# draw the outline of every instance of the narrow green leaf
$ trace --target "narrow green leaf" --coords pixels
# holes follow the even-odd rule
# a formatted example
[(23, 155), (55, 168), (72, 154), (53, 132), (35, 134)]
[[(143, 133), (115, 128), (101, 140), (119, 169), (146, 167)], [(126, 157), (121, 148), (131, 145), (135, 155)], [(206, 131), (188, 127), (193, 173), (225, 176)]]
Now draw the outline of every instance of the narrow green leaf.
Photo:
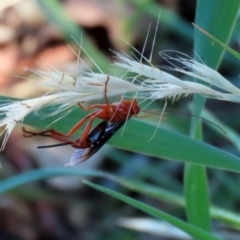
[(166, 221), (184, 231), (190, 235), (197, 238), (205, 240), (217, 240), (221, 239), (203, 230), (185, 222), (174, 217), (164, 212), (150, 206), (139, 201), (133, 199), (115, 191), (100, 186), (92, 183), (88, 181), (84, 180), (83, 182), (89, 186), (104, 193), (109, 195), (122, 201), (146, 213), (158, 219), (162, 219)]
[(230, 47), (226, 44), (221, 41), (213, 36), (213, 35), (210, 34), (206, 31), (200, 27), (193, 23), (193, 26), (201, 32), (210, 38), (216, 43), (224, 49), (226, 50), (234, 56), (239, 59), (240, 59), (240, 53), (239, 53)]
[[(112, 178), (112, 180), (127, 188), (145, 195), (165, 202), (169, 204), (172, 204), (176, 206), (185, 207), (186, 205), (184, 198), (180, 194), (172, 193), (172, 192), (155, 185), (149, 184), (139, 181), (135, 181), (132, 179), (127, 179), (120, 177), (116, 177)], [(210, 208), (210, 213), (212, 218), (223, 221), (224, 222), (237, 229), (240, 229), (240, 216), (236, 213), (227, 210), (214, 206)], [(202, 206), (200, 206), (199, 211), (201, 207)]]
[[(117, 147), (128, 150), (141, 153), (159, 158), (162, 158), (176, 161), (192, 163), (205, 166), (212, 167), (235, 172), (240, 172), (240, 158), (225, 152), (219, 149), (181, 134), (164, 129), (158, 129), (156, 135), (149, 143), (149, 140), (157, 127), (153, 125), (136, 119), (132, 119), (128, 121), (123, 133), (121, 128), (116, 135), (108, 142)], [(50, 126), (50, 127), (62, 132), (66, 132), (87, 114), (86, 112), (79, 109), (75, 109), (64, 118)], [(39, 120), (39, 117), (32, 113), (24, 119), (24, 124), (28, 124), (43, 129), (52, 123), (53, 119), (49, 118)], [(48, 108), (40, 110), (39, 115), (46, 114), (52, 111)], [(2, 96), (0, 100), (7, 101), (10, 99)], [(26, 143), (32, 139), (23, 139)], [(55, 116), (54, 119), (56, 119), (60, 116)]]
[(55, 177), (60, 176), (91, 176), (98, 177), (109, 176), (107, 175), (109, 174), (98, 171), (91, 171), (83, 170), (76, 168), (72, 168), (65, 167), (61, 168), (49, 168), (37, 170), (30, 171), (26, 173), (23, 173), (13, 176), (6, 180), (1, 181), (0, 184), (0, 194), (10, 190), (14, 188), (31, 182)]
[[(214, 0), (210, 1), (202, 0), (198, 1), (195, 22), (196, 26), (197, 25), (203, 29), (223, 43), (227, 43), (230, 37), (235, 25), (239, 10), (240, 5), (240, 1), (238, 0), (224, 1), (226, 0)], [(208, 66), (212, 68), (217, 68), (221, 60), (224, 50), (221, 46), (214, 44), (210, 38), (204, 35), (196, 29), (195, 30), (194, 45), (194, 49), (197, 55), (196, 60), (199, 56), (203, 62)]]
[[(21, 186), (35, 181), (44, 180), (50, 178), (63, 176), (96, 177), (103, 177), (118, 183), (118, 184), (134, 191), (139, 192), (153, 198), (178, 206), (183, 207), (185, 206), (185, 202), (182, 196), (178, 195), (154, 185), (146, 184), (142, 182), (137, 182), (131, 179), (127, 179), (110, 174), (105, 172), (97, 171), (84, 171), (77, 168), (72, 168), (60, 167), (54, 168), (45, 168), (31, 171), (19, 174), (9, 178), (5, 180), (0, 181), (0, 194), (13, 190), (13, 189)], [(240, 219), (238, 215), (229, 211), (215, 207), (211, 207), (211, 216), (216, 219), (221, 220), (234, 227), (240, 229)], [(49, 195), (47, 198), (51, 198)]]
[[(126, 128), (122, 134), (122, 128), (118, 132), (109, 142), (111, 144), (120, 148), (153, 156), (160, 158), (163, 158), (176, 161), (192, 163), (236, 172), (240, 172), (240, 159), (221, 150), (209, 145), (172, 131), (159, 128), (153, 139), (148, 142), (157, 127), (153, 125), (136, 119), (132, 119), (127, 122)], [(75, 109), (63, 119), (55, 123), (50, 127), (62, 132), (66, 132), (87, 114), (79, 109)], [(31, 114), (24, 119), (24, 123), (43, 129), (52, 122), (51, 118), (40, 120), (33, 114)], [(49, 109), (40, 110), (42, 114), (48, 113)], [(24, 139), (24, 141), (31, 141), (28, 139)]]
[[(210, 207), (206, 171), (203, 167), (190, 164), (185, 166), (184, 178), (184, 182), (186, 198), (186, 210), (189, 222), (193, 224), (209, 231), (211, 227), (210, 224), (210, 216), (209, 212)], [(240, 0), (234, 0), (230, 2), (226, 2), (225, 0), (214, 0), (210, 1), (206, 0), (198, 1), (196, 15), (195, 23), (207, 31), (221, 41), (226, 43), (230, 37), (238, 14), (240, 4)], [(213, 44), (209, 38), (195, 29), (194, 45), (195, 55), (196, 59), (200, 58), (205, 64), (212, 68), (217, 68), (222, 58), (224, 50), (219, 45)], [(192, 119), (190, 132), (190, 136), (200, 139), (202, 135), (201, 126), (198, 121), (200, 120)], [(204, 105), (206, 100), (199, 96), (194, 96), (193, 107), (193, 114), (199, 115)]]
[(186, 164), (185, 168), (184, 181), (185, 190), (186, 204), (188, 210), (187, 213), (187, 218), (189, 222), (195, 225), (200, 227), (205, 230), (210, 232), (211, 230), (210, 213), (210, 209), (209, 196), (207, 179), (205, 167), (200, 166), (192, 164)]

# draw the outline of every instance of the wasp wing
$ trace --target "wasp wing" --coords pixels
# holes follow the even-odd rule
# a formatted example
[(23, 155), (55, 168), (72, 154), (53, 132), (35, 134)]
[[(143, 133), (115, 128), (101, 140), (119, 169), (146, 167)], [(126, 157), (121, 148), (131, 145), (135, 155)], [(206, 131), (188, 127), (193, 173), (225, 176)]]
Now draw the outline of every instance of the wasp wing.
[(99, 124), (89, 133), (88, 138), (88, 139), (91, 143), (91, 147), (83, 149), (77, 149), (73, 154), (69, 162), (64, 166), (73, 166), (79, 163), (81, 163), (85, 161), (97, 152), (114, 134), (122, 127), (125, 122), (126, 121), (112, 122), (104, 121)]

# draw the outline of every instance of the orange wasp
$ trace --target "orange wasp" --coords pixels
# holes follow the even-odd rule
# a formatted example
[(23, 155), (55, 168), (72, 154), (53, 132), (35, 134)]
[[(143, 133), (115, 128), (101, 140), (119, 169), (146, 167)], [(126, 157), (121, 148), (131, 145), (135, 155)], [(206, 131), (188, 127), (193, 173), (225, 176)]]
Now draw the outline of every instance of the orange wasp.
[[(133, 116), (136, 116), (140, 111), (140, 107), (136, 99), (132, 100), (127, 100), (123, 99), (121, 102), (117, 102), (110, 104), (107, 97), (107, 84), (110, 78), (108, 76), (105, 83), (104, 96), (106, 103), (104, 104), (95, 104), (88, 106), (85, 110), (97, 109), (97, 110), (87, 115), (76, 124), (67, 134), (63, 134), (53, 129), (48, 130), (38, 133), (31, 132), (26, 130), (25, 127), (22, 127), (24, 137), (31, 137), (39, 135), (49, 137), (67, 144), (70, 144), (72, 147), (80, 149), (85, 149), (87, 150), (78, 151), (79, 157), (82, 161), (86, 160), (90, 157), (103, 146), (122, 125)], [(69, 139), (82, 125), (88, 121), (80, 139), (73, 141)], [(97, 118), (105, 120), (92, 129), (93, 121)], [(78, 105), (83, 108), (80, 103)]]

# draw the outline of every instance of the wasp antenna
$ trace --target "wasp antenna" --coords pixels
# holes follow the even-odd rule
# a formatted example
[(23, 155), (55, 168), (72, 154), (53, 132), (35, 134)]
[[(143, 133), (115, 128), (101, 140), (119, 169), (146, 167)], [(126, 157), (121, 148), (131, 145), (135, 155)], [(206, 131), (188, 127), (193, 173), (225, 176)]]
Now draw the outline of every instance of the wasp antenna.
[(225, 134), (227, 135), (227, 132), (222, 128), (218, 125), (211, 121), (205, 118), (192, 114), (185, 113), (179, 112), (169, 112), (172, 114), (177, 114), (189, 116), (195, 117), (203, 120), (204, 121), (209, 123), (216, 127), (220, 130)]
[(43, 146), (39, 146), (37, 147), (38, 149), (49, 148), (62, 146), (66, 145), (70, 145), (72, 143), (60, 143), (58, 144), (49, 145)]

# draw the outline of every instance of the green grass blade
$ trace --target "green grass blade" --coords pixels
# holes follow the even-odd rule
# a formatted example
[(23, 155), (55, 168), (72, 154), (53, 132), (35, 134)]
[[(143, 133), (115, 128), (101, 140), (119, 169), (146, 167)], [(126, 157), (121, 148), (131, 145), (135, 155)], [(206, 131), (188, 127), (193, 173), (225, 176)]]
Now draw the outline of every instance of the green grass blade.
[(209, 198), (208, 185), (205, 167), (197, 165), (191, 164), (186, 164), (185, 168), (184, 177), (185, 196), (186, 200), (187, 214), (187, 218), (189, 222), (207, 231), (211, 232), (210, 209)]
[[(190, 164), (185, 166), (184, 179), (185, 179), (184, 183), (186, 200), (186, 210), (189, 222), (206, 230), (210, 230), (210, 217), (209, 210), (210, 208), (206, 171), (203, 167)], [(215, 0), (211, 1), (203, 0), (198, 2), (195, 23), (207, 31), (221, 41), (226, 43), (230, 37), (236, 20), (240, 4), (239, 0), (228, 2), (224, 0)], [(217, 68), (222, 58), (224, 50), (220, 45), (213, 45), (211, 39), (201, 33), (195, 29), (194, 48), (196, 54), (195, 58), (198, 59), (198, 57), (207, 65), (212, 68)], [(199, 96), (194, 96), (193, 107), (193, 114), (199, 115), (205, 103), (205, 99)], [(201, 127), (199, 124), (199, 120), (193, 119), (191, 123), (190, 135), (198, 139), (201, 139)]]
[[(185, 202), (183, 197), (179, 195), (166, 190), (159, 187), (130, 179), (126, 179), (118, 176), (99, 171), (90, 171), (82, 170), (74, 168), (59, 167), (57, 168), (45, 168), (31, 171), (19, 174), (8, 179), (0, 181), (0, 194), (13, 190), (13, 189), (32, 182), (36, 181), (43, 180), (55, 177), (65, 176), (94, 177), (103, 177), (111, 180), (118, 183), (122, 186), (145, 195), (177, 206), (183, 207), (185, 206)], [(234, 227), (238, 229), (240, 228), (240, 220), (239, 216), (234, 213), (215, 207), (211, 207), (211, 216), (216, 219), (221, 220)], [(31, 197), (35, 199), (38, 197), (37, 196)]]
[[(224, 152), (214, 147), (199, 141), (197, 141), (188, 137), (168, 130), (158, 129), (157, 133), (149, 143), (149, 140), (154, 132), (156, 126), (135, 119), (131, 119), (127, 123), (126, 129), (122, 135), (122, 128), (118, 132), (109, 142), (111, 144), (120, 148), (161, 158), (177, 161), (193, 163), (206, 166), (223, 169), (236, 172), (240, 172), (240, 159), (237, 157)], [(87, 113), (76, 109), (65, 118), (55, 123), (51, 127), (62, 132), (66, 132)], [(51, 119), (45, 119), (41, 121), (33, 114), (31, 114), (24, 119), (24, 123), (41, 128), (42, 129), (51, 123)], [(27, 142), (30, 139), (23, 139)]]
[[(187, 206), (186, 205), (185, 200), (180, 194), (177, 194), (167, 190), (155, 185), (149, 184), (139, 181), (135, 181), (132, 179), (127, 179), (120, 177), (118, 177), (114, 176), (114, 178), (110, 178), (114, 181), (127, 188), (145, 195), (165, 202), (168, 204), (172, 204), (176, 206), (183, 207)], [(237, 214), (233, 212), (213, 206), (210, 210), (211, 217), (215, 219), (220, 220), (233, 227), (237, 229), (240, 229), (240, 216)]]
[[(209, 1), (206, 0), (202, 1), (198, 1), (195, 23), (197, 25), (203, 29), (223, 43), (227, 43), (230, 37), (235, 25), (240, 5), (240, 1), (238, 0), (224, 1), (226, 0), (215, 0)], [(224, 50), (221, 46), (212, 43), (212, 41), (209, 37), (204, 35), (195, 28), (194, 49), (197, 54), (202, 60), (205, 64), (212, 68), (217, 68), (221, 60)]]
[(117, 192), (95, 184), (91, 183), (88, 181), (84, 181), (84, 183), (93, 188), (104, 193), (109, 195), (122, 201), (144, 212), (158, 219), (162, 219), (168, 222), (178, 228), (184, 231), (190, 235), (199, 239), (210, 240), (217, 240), (221, 239), (203, 230), (176, 218), (164, 212), (150, 206), (134, 199), (126, 196)]
[(37, 170), (30, 171), (26, 173), (23, 173), (13, 176), (6, 180), (1, 181), (0, 184), (0, 194), (22, 185), (25, 184), (35, 181), (51, 178), (59, 176), (85, 176), (83, 177), (90, 176), (99, 177), (108, 176), (108, 174), (100, 171), (98, 171), (82, 170), (77, 168), (73, 168), (63, 167), (61, 168), (49, 168)]
[[(235, 172), (240, 172), (240, 158), (225, 152), (219, 149), (181, 134), (167, 130), (159, 128), (153, 139), (149, 142), (150, 139), (155, 130), (156, 126), (136, 119), (132, 119), (127, 122), (128, 123), (124, 132), (122, 135), (122, 129), (108, 142), (117, 147), (128, 150), (145, 154), (159, 158), (163, 158), (176, 161), (192, 163), (205, 166), (212, 167)], [(66, 132), (86, 115), (86, 111), (82, 111), (79, 109), (75, 109), (64, 118), (54, 123), (55, 124), (50, 127), (62, 132)], [(31, 125), (43, 129), (51, 123), (60, 116), (55, 116), (54, 119), (48, 118), (40, 120), (35, 114), (31, 114), (24, 119), (24, 124)], [(39, 115), (49, 113), (50, 109), (47, 108), (40, 110)], [(0, 100), (4, 101), (8, 101), (10, 98), (1, 97)], [(22, 139), (27, 143), (28, 139)]]
[(230, 47), (226, 44), (221, 41), (213, 36), (203, 29), (195, 24), (193, 24), (196, 29), (197, 29), (211, 39), (220, 46), (227, 51), (237, 58), (240, 59), (240, 53), (239, 53)]

